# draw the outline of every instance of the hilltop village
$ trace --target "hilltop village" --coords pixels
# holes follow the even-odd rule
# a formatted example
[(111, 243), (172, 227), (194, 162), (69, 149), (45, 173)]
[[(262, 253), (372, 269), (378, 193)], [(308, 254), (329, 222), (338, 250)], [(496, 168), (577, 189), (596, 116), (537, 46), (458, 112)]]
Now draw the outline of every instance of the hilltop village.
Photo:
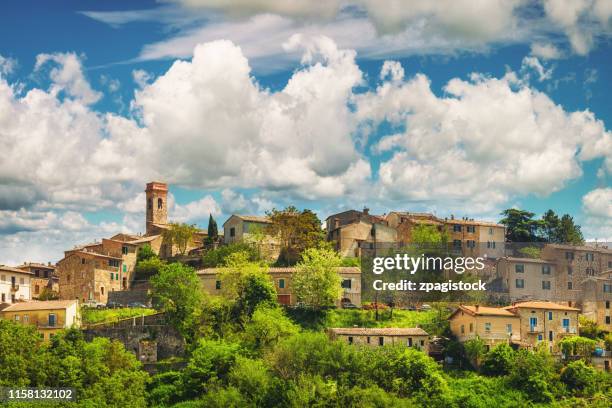
[[(531, 349), (545, 343), (551, 353), (560, 355), (562, 340), (579, 335), (584, 319), (604, 332), (612, 332), (612, 251), (605, 246), (586, 244), (573, 245), (545, 242), (536, 247), (517, 246), (507, 240), (507, 226), (499, 223), (449, 216), (441, 219), (433, 214), (397, 211), (377, 216), (366, 209), (350, 210), (327, 216), (321, 237), (343, 262), (335, 267), (339, 285), (334, 306), (338, 308), (383, 311), (391, 307), (400, 310), (426, 310), (432, 306), (421, 302), (396, 300), (393, 305), (362, 300), (362, 271), (359, 266), (360, 257), (408, 249), (425, 232), (442, 235), (448, 252), (458, 255), (485, 258), (485, 268), (476, 273), (490, 285), (486, 298), (467, 303), (446, 300), (449, 332), (461, 343), (479, 339), (487, 350), (500, 343)], [(265, 270), (274, 286), (276, 301), (285, 308), (299, 308), (306, 303), (294, 289), (295, 263), (277, 261), (284, 255), (286, 260), (294, 256), (290, 248), (300, 234), (300, 223), (296, 223), (289, 237), (281, 227), (275, 229), (275, 215), (230, 215), (218, 232), (216, 226), (205, 231), (191, 226), (182, 226), (187, 232), (177, 233), (181, 226), (168, 221), (168, 186), (160, 181), (146, 184), (146, 226), (143, 234), (120, 233), (101, 240), (65, 249), (63, 258), (55, 264), (27, 262), (17, 266), (0, 266), (0, 317), (25, 324), (35, 325), (46, 341), (65, 328), (86, 326), (81, 319), (81, 308), (147, 307), (151, 306), (149, 276), (138, 269), (139, 253), (146, 251), (162, 261), (182, 263), (193, 267), (204, 292), (212, 296), (221, 294), (223, 267), (206, 260), (208, 256), (239, 245), (255, 248), (262, 258), (269, 261)], [(373, 346), (400, 344), (418, 348), (433, 355), (440, 355), (440, 338), (419, 327), (352, 327), (328, 327), (328, 337), (348, 343)], [(132, 348), (142, 361), (155, 361), (160, 348), (144, 336)], [(609, 371), (612, 360), (611, 352), (601, 349), (593, 358), (595, 365)], [(314, 214), (306, 210), (303, 214), (313, 226), (319, 221)]]

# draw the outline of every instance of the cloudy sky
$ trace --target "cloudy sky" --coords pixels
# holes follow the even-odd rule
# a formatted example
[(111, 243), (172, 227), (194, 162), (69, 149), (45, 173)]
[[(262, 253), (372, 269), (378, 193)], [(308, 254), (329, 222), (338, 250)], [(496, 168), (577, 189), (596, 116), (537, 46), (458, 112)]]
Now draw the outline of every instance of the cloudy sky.
[(171, 184), (171, 219), (206, 226), (209, 213), (221, 223), (232, 213), (257, 213), (291, 204), (316, 210), (322, 220), (332, 212), (366, 205), (379, 214), (394, 209), (497, 220), (503, 208), (518, 207), (540, 214), (549, 208), (575, 216), (588, 239), (612, 240), (612, 102), (612, 3), (608, 0), (404, 0), (292, 0), (29, 1), (6, 0), (0, 6), (0, 263), (15, 264), (25, 261), (58, 261), (64, 249), (121, 231), (144, 231), (144, 182), (160, 179)]

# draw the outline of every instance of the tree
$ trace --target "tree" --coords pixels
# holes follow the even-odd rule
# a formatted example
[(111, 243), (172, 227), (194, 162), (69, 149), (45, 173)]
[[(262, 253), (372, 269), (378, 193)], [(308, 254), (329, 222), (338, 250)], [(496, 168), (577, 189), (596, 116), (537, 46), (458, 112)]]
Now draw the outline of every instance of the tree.
[(481, 364), (482, 359), (486, 353), (486, 349), (484, 341), (478, 337), (468, 340), (464, 343), (464, 347), (465, 353), (467, 358), (475, 368), (479, 368)]
[(53, 300), (58, 300), (59, 298), (59, 293), (47, 287), (44, 287), (41, 292), (38, 298), (38, 300), (42, 301)]
[(483, 373), (490, 375), (506, 375), (510, 372), (514, 359), (514, 351), (507, 343), (501, 343), (495, 347), (485, 355), (482, 366)]
[(300, 211), (295, 207), (290, 206), (282, 210), (274, 209), (266, 213), (272, 223), (267, 228), (267, 234), (273, 236), (278, 237), (280, 243), (281, 251), (278, 262), (287, 265), (293, 265), (299, 260), (300, 256), (306, 249), (317, 247), (325, 240), (325, 236), (321, 226), (321, 222), (318, 218), (315, 213), (307, 209)]
[(440, 368), (434, 360), (422, 352), (411, 348), (406, 348), (390, 362), (389, 367), (394, 379), (391, 383), (391, 389), (400, 396), (408, 396), (421, 395), (430, 399), (442, 398), (447, 391), (447, 384), (441, 372)]
[(147, 279), (158, 274), (161, 269), (166, 265), (164, 261), (161, 260), (155, 256), (156, 257), (152, 257), (138, 261), (135, 267), (135, 277), (138, 279)]
[(218, 237), (218, 229), (217, 224), (215, 220), (212, 216), (212, 214), (209, 214), (208, 230), (207, 231), (209, 241), (212, 242), (216, 241)]
[(578, 356), (584, 359), (589, 360), (595, 350), (597, 343), (595, 340), (589, 338), (578, 336), (570, 336), (564, 338), (558, 343), (559, 347), (562, 352), (566, 357), (573, 356)]
[(137, 256), (137, 264), (143, 261), (149, 260), (150, 259), (157, 258), (157, 254), (154, 252), (149, 244), (146, 244), (139, 248), (138, 247)]
[(541, 249), (537, 247), (531, 246), (527, 246), (529, 247), (524, 247), (519, 249), (518, 252), (523, 256), (527, 258), (537, 259), (540, 257), (541, 253)]
[(579, 335), (591, 339), (598, 339), (602, 331), (598, 325), (596, 321), (589, 319), (585, 316), (580, 315), (579, 318)]
[(171, 263), (163, 266), (157, 275), (153, 276), (150, 281), (152, 290), (152, 297), (155, 304), (165, 312), (168, 319), (183, 335), (188, 336), (199, 311), (203, 301), (203, 293), (201, 288), (200, 281), (193, 268), (184, 265), (179, 263)]
[(559, 384), (558, 375), (556, 374), (554, 358), (544, 349), (539, 349), (533, 352), (521, 348), (515, 355), (514, 363), (509, 374), (509, 382), (514, 388), (522, 390), (529, 399), (535, 402), (547, 403), (552, 401), (559, 388)]
[(584, 238), (580, 226), (574, 223), (573, 218), (569, 214), (565, 214), (561, 218), (557, 233), (559, 242), (567, 243), (576, 245), (580, 245), (584, 243)]
[(169, 229), (165, 230), (163, 234), (164, 239), (168, 241), (172, 245), (177, 247), (180, 254), (184, 255), (186, 251), (188, 246), (193, 240), (194, 235), (198, 230), (195, 225), (191, 225), (183, 223), (169, 223)]
[(595, 369), (589, 366), (582, 360), (579, 360), (568, 363), (569, 364), (562, 369), (560, 379), (568, 388), (573, 394), (580, 396), (589, 396), (593, 394), (596, 384), (597, 373)]
[(340, 279), (336, 269), (341, 263), (341, 258), (332, 250), (311, 248), (304, 251), (302, 255), (302, 261), (297, 265), (296, 270), (293, 275), (292, 284), (294, 293), (298, 300), (315, 309), (327, 306), (333, 306), (341, 294)]
[(556, 243), (563, 242), (559, 236), (560, 220), (556, 213), (550, 208), (542, 217), (543, 224), (542, 228), (544, 237), (548, 242)]
[(206, 251), (202, 258), (202, 263), (204, 267), (211, 268), (221, 266), (225, 266), (227, 262), (226, 259), (231, 255), (238, 252), (244, 252), (248, 254), (248, 260), (251, 262), (259, 261), (260, 259), (257, 249), (245, 242), (236, 242), (221, 246), (217, 248)]
[(269, 350), (277, 344), (282, 339), (298, 333), (299, 329), (284, 313), (282, 308), (276, 307), (272, 307), (265, 305), (261, 305), (255, 310), (250, 321), (246, 325), (244, 330), (246, 343), (254, 350)]
[(268, 368), (262, 360), (243, 357), (239, 356), (236, 360), (234, 365), (230, 371), (229, 376), (229, 383), (238, 389), (243, 396), (255, 406), (266, 406), (265, 402), (274, 385), (273, 378)]
[(501, 214), (505, 217), (499, 222), (506, 226), (506, 239), (510, 242), (535, 242), (539, 241), (538, 232), (543, 222), (533, 219), (535, 214), (531, 212), (512, 208), (504, 210)]

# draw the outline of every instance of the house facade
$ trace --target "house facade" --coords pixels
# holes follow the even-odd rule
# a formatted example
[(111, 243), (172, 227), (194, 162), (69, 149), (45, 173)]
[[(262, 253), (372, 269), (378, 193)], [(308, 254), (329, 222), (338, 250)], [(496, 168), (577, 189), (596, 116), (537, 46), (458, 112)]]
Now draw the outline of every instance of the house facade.
[(46, 264), (27, 262), (17, 267), (17, 268), (31, 273), (30, 287), (32, 299), (38, 299), (41, 294), (46, 291), (47, 292), (59, 293), (59, 280), (56, 274), (56, 267), (50, 263)]
[(374, 347), (389, 345), (402, 345), (408, 347), (413, 347), (427, 353), (429, 352), (429, 334), (421, 328), (358, 328), (331, 328), (327, 330), (330, 339), (345, 342), (350, 345), (358, 345)]
[(466, 305), (462, 305), (449, 317), (450, 329), (460, 342), (464, 342), (478, 337), (484, 341), (485, 345), (489, 348), (501, 343), (519, 343), (521, 339), (520, 324), (520, 317), (508, 310), (501, 308), (489, 307), (477, 305), (470, 306)]
[(0, 311), (0, 318), (27, 325), (33, 325), (42, 336), (44, 340), (50, 340), (58, 331), (72, 327), (80, 327), (81, 321), (78, 300), (54, 300), (52, 301), (37, 301), (16, 303)]
[(31, 299), (31, 281), (33, 273), (29, 271), (4, 265), (0, 265), (0, 303), (13, 303), (27, 301)]

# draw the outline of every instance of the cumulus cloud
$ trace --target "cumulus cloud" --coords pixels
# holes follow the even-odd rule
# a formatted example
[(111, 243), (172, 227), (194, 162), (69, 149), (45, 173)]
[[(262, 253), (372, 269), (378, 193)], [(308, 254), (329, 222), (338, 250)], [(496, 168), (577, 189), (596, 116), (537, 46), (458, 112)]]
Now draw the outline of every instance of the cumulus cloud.
[(533, 56), (527, 56), (522, 59), (521, 71), (525, 72), (534, 71), (538, 76), (538, 80), (541, 82), (552, 78), (553, 68), (546, 69), (542, 64), (537, 57)]
[(583, 211), (586, 216), (586, 223), (584, 227), (584, 231), (587, 238), (603, 241), (612, 242), (612, 188), (609, 187), (605, 188), (598, 188), (591, 191), (582, 197), (582, 203)]
[(536, 42), (531, 45), (531, 55), (538, 58), (546, 60), (562, 58), (563, 54), (554, 44), (548, 43)]
[(7, 76), (13, 72), (18, 62), (14, 59), (9, 57), (5, 57), (1, 55), (0, 56), (0, 78), (3, 76)]

